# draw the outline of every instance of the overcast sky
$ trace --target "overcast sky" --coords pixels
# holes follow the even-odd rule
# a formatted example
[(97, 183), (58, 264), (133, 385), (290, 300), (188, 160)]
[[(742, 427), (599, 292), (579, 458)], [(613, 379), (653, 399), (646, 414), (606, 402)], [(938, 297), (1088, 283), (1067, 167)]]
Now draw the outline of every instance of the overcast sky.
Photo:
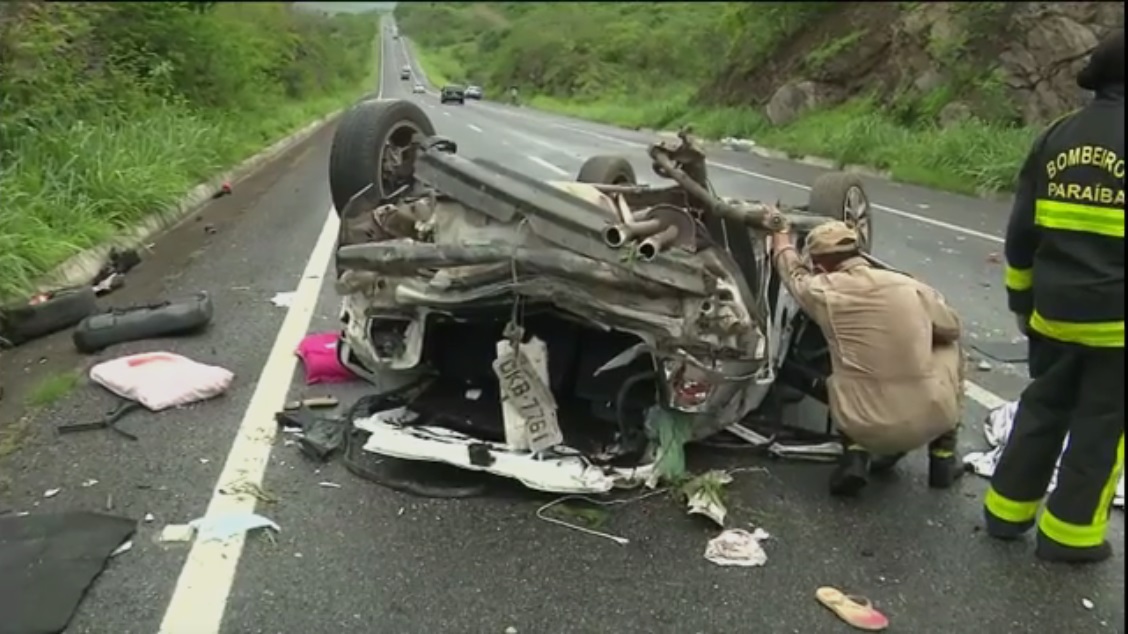
[(357, 13), (379, 9), (390, 10), (394, 8), (396, 2), (296, 2), (295, 4), (305, 7), (315, 8), (326, 11), (333, 12), (346, 12)]

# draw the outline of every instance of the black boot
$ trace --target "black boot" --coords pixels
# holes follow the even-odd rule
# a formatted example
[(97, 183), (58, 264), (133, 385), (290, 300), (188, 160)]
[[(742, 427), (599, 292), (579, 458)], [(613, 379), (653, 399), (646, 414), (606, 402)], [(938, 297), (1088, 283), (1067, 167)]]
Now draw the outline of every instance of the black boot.
[(984, 515), (987, 534), (993, 538), (1006, 541), (1011, 541), (1019, 539), (1029, 530), (1033, 527), (1035, 523), (1033, 519), (1027, 522), (1017, 523), (1003, 520), (995, 516), (984, 508)]
[(1037, 538), (1035, 556), (1040, 559), (1048, 562), (1078, 564), (1096, 563), (1104, 561), (1112, 557), (1113, 553), (1111, 545), (1107, 540), (1099, 545), (1085, 548), (1067, 547), (1047, 537), (1039, 531)]
[(870, 459), (869, 453), (860, 447), (856, 446), (850, 446), (845, 449), (830, 479), (829, 487), (831, 496), (855, 496), (868, 484), (868, 474)]
[(960, 461), (954, 454), (943, 455), (929, 454), (928, 487), (936, 489), (947, 489), (954, 485), (965, 473), (963, 466)]

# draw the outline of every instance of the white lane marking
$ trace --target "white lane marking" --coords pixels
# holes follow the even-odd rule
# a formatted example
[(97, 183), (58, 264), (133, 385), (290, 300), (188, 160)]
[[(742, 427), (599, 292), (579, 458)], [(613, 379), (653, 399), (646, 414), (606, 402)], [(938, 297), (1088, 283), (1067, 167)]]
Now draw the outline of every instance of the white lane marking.
[(445, 110), (441, 113), (445, 116), (451, 116), (451, 114), (449, 111), (445, 111)]
[[(875, 203), (871, 206), (875, 209), (907, 219), (998, 244), (1004, 244), (1004, 239), (998, 236), (973, 229), (898, 209)], [(747, 176), (778, 184), (792, 187), (805, 191), (810, 191), (811, 187), (806, 185), (726, 164), (708, 160), (709, 165)], [(632, 147), (647, 147), (646, 144), (602, 134), (565, 124), (556, 124), (555, 127), (587, 135), (596, 138)]]
[(533, 156), (528, 156), (529, 160), (557, 174), (564, 176), (570, 176), (569, 172), (539, 157)]
[(484, 131), (479, 126), (472, 124), (467, 124), (467, 127), (472, 130), (479, 133), (481, 133)]
[(970, 381), (964, 380), (964, 394), (990, 411), (1009, 403), (1008, 401), (984, 388)]
[[(249, 513), (254, 512), (257, 500), (251, 495), (224, 495), (220, 489), (241, 481), (261, 486), (277, 431), (273, 416), (285, 403), (297, 361), (294, 351), (307, 331), (317, 303), (326, 270), (333, 254), (339, 226), (338, 215), (330, 208), (320, 234), (308, 260), (283, 323), (278, 333), (241, 422), (235, 439), (206, 511), (207, 516)], [(160, 628), (160, 634), (218, 634), (245, 541), (242, 535), (226, 541), (194, 542), (182, 569)]]

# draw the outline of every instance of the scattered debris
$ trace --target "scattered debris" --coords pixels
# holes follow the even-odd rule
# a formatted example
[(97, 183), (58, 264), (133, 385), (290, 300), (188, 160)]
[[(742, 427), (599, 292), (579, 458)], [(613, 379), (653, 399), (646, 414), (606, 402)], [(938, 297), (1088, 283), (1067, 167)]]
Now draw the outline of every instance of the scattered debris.
[(725, 504), (725, 494), (724, 487), (733, 481), (732, 476), (728, 473), (718, 470), (712, 470), (689, 480), (679, 487), (679, 491), (685, 498), (689, 508), (687, 513), (703, 515), (711, 520), (719, 526), (724, 528), (727, 511)]
[(652, 475), (647, 481), (647, 486), (653, 488), (660, 482), (677, 482), (686, 474), (684, 447), (691, 435), (691, 420), (687, 415), (657, 407), (651, 407), (646, 414), (646, 431), (657, 442), (658, 448)]
[(330, 396), (320, 396), (297, 401), (290, 401), (284, 405), (284, 410), (291, 411), (303, 408), (315, 409), (336, 407), (339, 403), (337, 398)]
[(1095, 608), (1094, 602), (1087, 598), (1083, 598), (1081, 602), (1083, 607), (1087, 610), (1091, 610)]
[(158, 538), (158, 541), (168, 543), (178, 543), (191, 541), (195, 533), (194, 527), (187, 524), (173, 524), (164, 526)]
[(232, 185), (228, 182), (224, 182), (217, 190), (212, 196), (212, 199), (218, 199), (231, 194), (232, 192)]
[(153, 522), (155, 520), (155, 516), (151, 513), (146, 513), (146, 514), (143, 519), (144, 522), (149, 523)]
[(706, 547), (704, 556), (708, 560), (718, 565), (752, 567), (764, 565), (767, 561), (767, 555), (760, 543), (770, 537), (767, 532), (758, 528), (751, 532), (741, 529), (728, 529), (709, 541)]
[(339, 489), (343, 487), (340, 484), (328, 481), (323, 481), (318, 483), (319, 487), (326, 488)]
[(863, 597), (846, 595), (836, 588), (830, 587), (820, 587), (816, 592), (816, 599), (825, 607), (830, 610), (843, 621), (857, 629), (868, 631), (878, 631), (885, 630), (889, 625), (888, 619), (881, 613), (874, 608), (869, 600)]
[(299, 344), (295, 353), (301, 359), (305, 372), (307, 385), (322, 383), (341, 383), (355, 380), (355, 375), (341, 364), (337, 350), (339, 338), (338, 334), (334, 332), (308, 334)]
[(264, 490), (260, 485), (246, 480), (241, 480), (222, 487), (218, 490), (221, 494), (234, 496), (245, 495), (264, 503), (271, 504), (278, 502), (278, 498)]
[(88, 479), (83, 481), (81, 485), (84, 488), (88, 488), (96, 485), (100, 482), (96, 479)]
[(52, 498), (59, 494), (62, 488), (54, 488), (48, 490), (44, 492), (44, 498)]
[(90, 371), (90, 379), (126, 400), (139, 402), (151, 411), (159, 411), (172, 407), (180, 407), (219, 396), (229, 388), (234, 376), (230, 371), (221, 367), (199, 363), (180, 355), (167, 352), (150, 352), (121, 357), (97, 364)]
[(986, 372), (992, 370), (992, 365), (985, 360), (980, 360), (977, 364), (977, 370), (981, 372)]
[(116, 549), (110, 554), (111, 559), (112, 558), (125, 553), (131, 550), (133, 546), (132, 540), (124, 542)]
[[(579, 495), (567, 495), (549, 502), (538, 508), (535, 514), (537, 518), (559, 526), (612, 541), (620, 545), (629, 545), (630, 539), (597, 530), (594, 526), (600, 526), (606, 521), (607, 515), (606, 507), (619, 506), (644, 500), (665, 492), (669, 489), (657, 489), (633, 497), (611, 500), (601, 500)], [(577, 508), (568, 506), (564, 512), (581, 521), (592, 525), (591, 527), (569, 522), (546, 513), (551, 510), (572, 501), (581, 501), (592, 505), (597, 508)]]
[(206, 329), (211, 322), (214, 311), (210, 295), (203, 291), (188, 297), (126, 307), (117, 307), (88, 316), (79, 323), (72, 334), (72, 340), (77, 350), (85, 354), (92, 354), (114, 345), (140, 340), (193, 334)]
[[(982, 452), (969, 452), (964, 456), (963, 461), (966, 469), (982, 477), (989, 478), (993, 475), (997, 464), (1011, 432), (1019, 401), (1011, 401), (989, 412), (984, 422), (984, 432), (987, 442), (993, 448)], [(1123, 509), (1125, 500), (1124, 481), (1124, 474), (1122, 473), (1117, 483), (1112, 502), (1112, 507)], [(1059, 454), (1058, 462), (1048, 488), (1051, 492), (1056, 487), (1057, 473), (1061, 458)], [(1068, 434), (1062, 448), (1069, 444)]]
[(106, 414), (100, 419), (94, 421), (60, 424), (56, 429), (59, 434), (63, 434), (94, 430), (108, 429), (130, 440), (137, 441), (138, 436), (117, 427), (116, 423), (126, 415), (142, 407), (137, 403), (132, 401), (123, 401), (117, 407)]
[(252, 513), (241, 513), (237, 514), (227, 514), (201, 517), (190, 522), (189, 526), (195, 530), (199, 542), (222, 541), (260, 529), (269, 529), (280, 533), (280, 527), (273, 521), (260, 515)]
[(98, 513), (73, 512), (43, 513), (0, 517), (0, 611), (3, 632), (64, 632), (82, 599), (112, 556), (128, 550), (127, 544), (136, 530), (135, 519)]
[(291, 305), (296, 293), (293, 291), (288, 292), (278, 292), (270, 300), (275, 306), (289, 308)]

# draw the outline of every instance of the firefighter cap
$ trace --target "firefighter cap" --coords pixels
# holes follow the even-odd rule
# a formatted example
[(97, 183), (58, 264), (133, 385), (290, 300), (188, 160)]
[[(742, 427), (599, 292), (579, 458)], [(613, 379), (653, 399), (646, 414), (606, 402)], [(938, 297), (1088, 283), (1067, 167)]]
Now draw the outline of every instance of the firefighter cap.
[(819, 225), (811, 230), (806, 239), (806, 247), (809, 254), (814, 256), (854, 252), (859, 250), (858, 235), (855, 230), (842, 221), (832, 221)]

